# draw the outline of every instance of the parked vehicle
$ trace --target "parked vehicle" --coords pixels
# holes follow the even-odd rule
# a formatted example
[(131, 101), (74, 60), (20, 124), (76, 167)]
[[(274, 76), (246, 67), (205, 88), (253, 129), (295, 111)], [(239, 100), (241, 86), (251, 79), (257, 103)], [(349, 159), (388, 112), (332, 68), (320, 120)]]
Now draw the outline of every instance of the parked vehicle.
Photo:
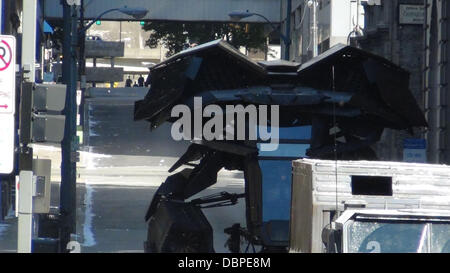
[(450, 166), (441, 165), (367, 161), (338, 161), (302, 159), (293, 162), (292, 200), (289, 248), (291, 252), (334, 252), (353, 253), (357, 252), (386, 253), (417, 252), (422, 253), (450, 253)]

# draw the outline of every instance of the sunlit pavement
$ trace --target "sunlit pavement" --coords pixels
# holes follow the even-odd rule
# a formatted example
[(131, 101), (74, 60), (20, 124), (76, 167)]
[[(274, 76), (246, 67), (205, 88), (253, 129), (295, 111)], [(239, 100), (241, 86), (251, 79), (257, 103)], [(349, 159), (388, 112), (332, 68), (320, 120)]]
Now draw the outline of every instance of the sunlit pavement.
[[(143, 243), (147, 236), (147, 225), (143, 219), (152, 197), (156, 190), (169, 174), (167, 170), (177, 158), (168, 158), (162, 159), (158, 158), (155, 162), (159, 164), (151, 166), (107, 167), (96, 168), (92, 166), (80, 171), (78, 191), (80, 195), (78, 217), (78, 232), (83, 252), (143, 252)], [(226, 240), (222, 230), (234, 223), (245, 220), (245, 204), (241, 203), (233, 207), (205, 209), (204, 211), (215, 231), (215, 249), (219, 252), (226, 252), (224, 245)], [(217, 184), (200, 195), (207, 195), (222, 191), (243, 192), (243, 186), (242, 173), (222, 171)], [(115, 156), (119, 162), (122, 156)]]
[[(143, 252), (143, 243), (147, 235), (147, 225), (144, 220), (144, 216), (153, 195), (156, 190), (169, 174), (167, 170), (178, 158), (111, 155), (102, 155), (84, 152), (77, 170), (77, 233), (82, 252)], [(222, 231), (236, 222), (244, 223), (245, 215), (245, 205), (243, 201), (232, 207), (213, 208), (204, 210), (206, 216), (215, 230), (214, 237), (215, 251), (220, 252), (228, 252), (224, 246), (226, 238)], [(35, 145), (35, 154), (42, 158), (52, 158), (52, 206), (58, 206), (59, 200), (60, 171), (59, 166), (60, 150), (56, 147)], [(220, 171), (217, 184), (193, 198), (223, 191), (239, 193), (244, 192), (242, 174), (238, 172)], [(0, 225), (0, 252), (15, 252), (17, 248), (17, 220), (13, 218)], [(113, 166), (105, 167), (112, 162), (119, 162), (129, 166)], [(148, 165), (144, 166), (135, 166), (140, 163)]]
[[(87, 100), (88, 118), (82, 138), (84, 143), (80, 150), (80, 160), (77, 164), (77, 233), (82, 252), (143, 252), (143, 243), (147, 237), (147, 225), (143, 219), (155, 191), (170, 173), (166, 172), (186, 150), (189, 142), (175, 142), (170, 135), (170, 124), (165, 124), (150, 133), (148, 122), (133, 122), (133, 113), (134, 101), (140, 98), (125, 96), (113, 98), (96, 98)], [(214, 230), (214, 243), (216, 252), (228, 252), (224, 246), (226, 240), (223, 229), (239, 222), (245, 224), (245, 204), (243, 200), (238, 204), (231, 207), (204, 209), (204, 213), (209, 220)], [(59, 145), (39, 145), (33, 144), (34, 156), (39, 158), (52, 160), (52, 191), (51, 202), (52, 206), (59, 206), (59, 187), (61, 179), (61, 151)], [(192, 198), (194, 198), (224, 191), (235, 193), (244, 193), (243, 176), (240, 172), (220, 171), (218, 183)], [(17, 248), (17, 218), (11, 218), (0, 224), (0, 252), (15, 252)]]

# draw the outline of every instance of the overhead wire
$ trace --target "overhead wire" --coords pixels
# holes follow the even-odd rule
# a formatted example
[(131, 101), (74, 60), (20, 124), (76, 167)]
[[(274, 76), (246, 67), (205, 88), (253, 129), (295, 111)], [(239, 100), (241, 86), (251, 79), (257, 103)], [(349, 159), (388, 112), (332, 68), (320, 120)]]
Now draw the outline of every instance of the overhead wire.
[[(338, 216), (338, 168), (337, 147), (337, 133), (338, 126), (337, 128), (336, 109), (336, 102), (333, 102), (333, 113), (334, 141), (334, 146), (333, 150), (334, 154), (335, 168), (335, 196), (336, 216)], [(335, 67), (333, 64), (332, 69), (332, 91), (336, 93), (335, 86)]]

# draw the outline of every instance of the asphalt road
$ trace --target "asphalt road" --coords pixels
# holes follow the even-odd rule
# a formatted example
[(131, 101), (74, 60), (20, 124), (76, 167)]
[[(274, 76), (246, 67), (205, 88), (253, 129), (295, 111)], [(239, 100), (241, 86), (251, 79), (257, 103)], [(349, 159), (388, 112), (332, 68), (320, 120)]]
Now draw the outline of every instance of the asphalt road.
[[(152, 184), (136, 186), (129, 186), (121, 184), (97, 185), (88, 183), (78, 187), (79, 194), (84, 195), (79, 201), (78, 227), (82, 252), (143, 252), (143, 242), (147, 235), (147, 225), (144, 220), (144, 216), (150, 201), (158, 186)], [(219, 252), (227, 252), (224, 246), (226, 239), (223, 233), (223, 229), (243, 219), (245, 204), (241, 203), (233, 207), (213, 208), (204, 210), (206, 216), (215, 230), (215, 249)], [(239, 178), (229, 177), (229, 174), (224, 174), (217, 186), (202, 193), (207, 195), (225, 190), (238, 193), (242, 192), (242, 184)]]
[[(157, 131), (150, 132), (148, 123), (132, 121), (133, 106), (136, 98), (130, 97), (102, 98), (90, 99), (87, 105), (89, 118), (83, 138), (86, 144), (82, 150), (82, 162), (78, 163), (77, 194), (77, 233), (82, 252), (143, 252), (143, 243), (147, 236), (147, 225), (144, 220), (145, 213), (156, 190), (169, 174), (167, 171), (170, 167), (186, 149), (189, 143), (175, 142), (170, 138), (170, 125), (161, 126)], [(224, 245), (226, 240), (223, 229), (239, 222), (245, 225), (245, 205), (243, 201), (232, 207), (203, 209), (214, 230), (214, 244), (216, 252), (228, 252)], [(193, 197), (194, 198), (224, 191), (241, 194), (244, 190), (242, 174), (238, 172), (221, 171), (216, 185)], [(60, 158), (59, 149), (52, 147), (36, 149), (42, 159), (48, 157), (52, 159), (52, 205), (58, 206), (59, 200), (60, 171), (58, 159)], [(15, 252), (17, 241), (17, 218), (12, 218), (0, 224), (0, 252)]]

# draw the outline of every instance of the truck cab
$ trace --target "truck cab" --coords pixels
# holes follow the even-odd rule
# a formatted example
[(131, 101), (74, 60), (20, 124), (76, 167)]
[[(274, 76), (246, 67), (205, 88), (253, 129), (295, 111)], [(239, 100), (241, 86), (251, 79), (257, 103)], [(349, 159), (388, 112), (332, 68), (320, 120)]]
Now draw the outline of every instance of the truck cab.
[(433, 210), (347, 210), (335, 221), (330, 229), (326, 228), (324, 229), (322, 238), (326, 252), (355, 253), (450, 253), (450, 212), (446, 212)]
[(441, 165), (374, 161), (341, 161), (306, 159), (293, 161), (292, 195), (289, 240), (289, 252), (316, 253), (450, 253), (450, 166)]

